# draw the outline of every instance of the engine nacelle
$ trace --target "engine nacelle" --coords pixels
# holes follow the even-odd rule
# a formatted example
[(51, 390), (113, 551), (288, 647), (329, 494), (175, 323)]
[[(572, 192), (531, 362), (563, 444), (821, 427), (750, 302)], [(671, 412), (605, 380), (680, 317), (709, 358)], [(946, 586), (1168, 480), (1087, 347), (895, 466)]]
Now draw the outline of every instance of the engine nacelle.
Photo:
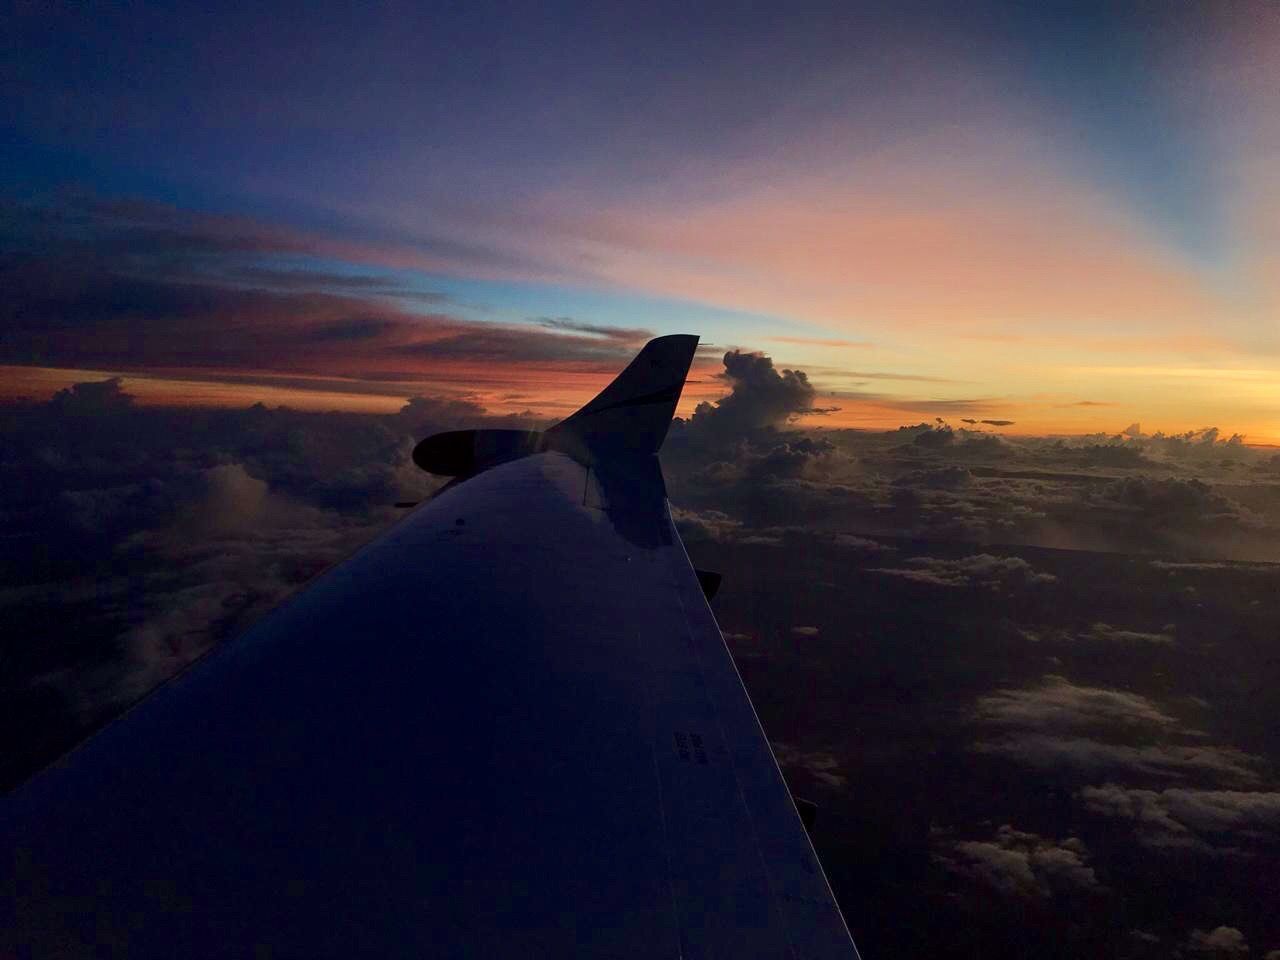
[(424, 439), (416, 445), (412, 454), (414, 462), (422, 469), (436, 475), (452, 477), (466, 477), (500, 464), (532, 454), (541, 449), (543, 436), (540, 431), (500, 429), (480, 429), (443, 432)]

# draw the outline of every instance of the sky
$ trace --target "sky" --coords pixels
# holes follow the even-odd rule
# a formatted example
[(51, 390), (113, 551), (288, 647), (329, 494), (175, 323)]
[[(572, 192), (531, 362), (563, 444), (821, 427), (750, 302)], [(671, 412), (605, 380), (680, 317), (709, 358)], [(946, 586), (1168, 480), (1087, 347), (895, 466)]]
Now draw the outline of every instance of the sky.
[(706, 342), (682, 408), (726, 393), (721, 360), (729, 348), (766, 352), (780, 368), (805, 369), (821, 396), (806, 422), (881, 428), (937, 417), (1008, 420), (1014, 434), (1218, 429), (1280, 444), (1280, 186), (1272, 170), (1280, 150), (1280, 7), (1273, 2), (1149, 4), (802, 4), (276, 5), (86, 5), (16, 3), (0, 46), (0, 277), (0, 399), (45, 398), (72, 383), (120, 374), (139, 402), (393, 412), (412, 394), (467, 400), (498, 414), (563, 415), (591, 396), (650, 334), (694, 332)]

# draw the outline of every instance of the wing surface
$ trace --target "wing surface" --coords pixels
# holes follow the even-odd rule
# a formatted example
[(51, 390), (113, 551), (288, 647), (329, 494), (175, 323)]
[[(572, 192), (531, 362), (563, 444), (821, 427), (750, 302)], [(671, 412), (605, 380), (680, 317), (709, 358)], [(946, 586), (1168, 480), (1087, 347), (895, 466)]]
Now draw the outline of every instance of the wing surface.
[(636, 958), (857, 957), (852, 942), (669, 515), (656, 458), (649, 454), (592, 463), (553, 448), (492, 468), (442, 494), (3, 801), (0, 816), (0, 955), (171, 957), (563, 957)]

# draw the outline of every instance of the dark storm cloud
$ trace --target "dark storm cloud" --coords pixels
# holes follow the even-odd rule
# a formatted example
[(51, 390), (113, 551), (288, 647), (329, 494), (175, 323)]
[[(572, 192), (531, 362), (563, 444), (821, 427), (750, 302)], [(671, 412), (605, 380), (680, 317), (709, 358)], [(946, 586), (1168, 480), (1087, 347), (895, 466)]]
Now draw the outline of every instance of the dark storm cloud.
[(762, 354), (732, 350), (723, 355), (724, 372), (720, 375), (730, 386), (730, 393), (713, 404), (705, 402), (698, 405), (689, 423), (690, 430), (718, 439), (737, 439), (762, 429), (780, 427), (802, 415), (814, 413), (816, 392), (804, 371), (776, 369), (771, 358)]
[(862, 495), (831, 478), (847, 467), (846, 457), (831, 440), (821, 434), (787, 429), (787, 425), (803, 414), (814, 413), (815, 390), (802, 371), (776, 370), (770, 357), (733, 350), (724, 354), (722, 379), (730, 384), (730, 393), (715, 403), (700, 403), (689, 420), (674, 421), (661, 455), (674, 502), (691, 511), (719, 510), (749, 528), (737, 536), (775, 536), (762, 530), (808, 524), (813, 517), (838, 510), (840, 500), (860, 500)]
[(72, 366), (113, 365), (135, 368), (160, 367), (262, 367), (309, 370), (343, 363), (350, 337), (328, 336), (328, 331), (377, 331), (378, 337), (395, 328), (409, 326), (408, 319), (384, 307), (381, 319), (369, 316), (374, 307), (361, 301), (321, 294), (281, 294), (190, 283), (173, 284), (121, 277), (65, 277), (59, 292), (43, 284), (38, 296), (24, 297), (21, 290), (0, 309), (0, 320), (9, 328), (0, 350), (4, 362)]
[(954, 459), (994, 458), (1012, 451), (1004, 439), (988, 432), (976, 431), (961, 428), (957, 430), (938, 417), (933, 424), (923, 423), (899, 428), (897, 433), (908, 439), (914, 452), (943, 454)]
[(1240, 502), (1211, 481), (1193, 477), (1137, 475), (1085, 485), (1050, 512), (1063, 524), (1098, 529), (1102, 541), (1120, 549), (1227, 556), (1249, 559), (1275, 556), (1276, 512), (1280, 502), (1274, 491), (1259, 489), (1262, 499), (1251, 498), (1251, 503), (1268, 511), (1268, 515)]
[[(951, 425), (942, 418), (885, 432), (799, 429), (792, 420), (815, 402), (816, 390), (802, 370), (786, 378), (765, 356), (733, 352), (727, 355), (724, 376), (734, 389), (719, 405), (703, 404), (689, 422), (674, 424), (663, 454), (673, 498), (688, 510), (719, 510), (749, 530), (798, 523), (820, 530), (922, 536), (983, 544), (1021, 543), (1082, 549), (1257, 560), (1279, 558), (1280, 486), (1268, 486), (1271, 457), (1209, 427), (1176, 435), (1147, 435), (1136, 425), (1125, 431), (1074, 438), (1008, 437)], [(929, 573), (897, 566), (923, 582)], [(804, 445), (804, 439), (821, 441), (820, 449)]]
[(752, 452), (745, 455), (741, 465), (751, 477), (759, 479), (774, 479), (800, 476), (810, 465), (821, 463), (835, 452), (834, 444), (823, 438), (813, 438), (802, 436), (794, 436), (787, 438), (779, 438), (772, 443), (758, 442)]
[(1089, 506), (1135, 517), (1145, 524), (1153, 526), (1208, 526), (1220, 524), (1260, 526), (1262, 519), (1216, 490), (1208, 483), (1198, 479), (1135, 477), (1123, 477), (1097, 488), (1085, 501)]
[(64, 417), (86, 417), (104, 416), (131, 410), (135, 399), (124, 390), (122, 378), (114, 377), (102, 381), (78, 383), (57, 392), (51, 400), (49, 406), (58, 415)]

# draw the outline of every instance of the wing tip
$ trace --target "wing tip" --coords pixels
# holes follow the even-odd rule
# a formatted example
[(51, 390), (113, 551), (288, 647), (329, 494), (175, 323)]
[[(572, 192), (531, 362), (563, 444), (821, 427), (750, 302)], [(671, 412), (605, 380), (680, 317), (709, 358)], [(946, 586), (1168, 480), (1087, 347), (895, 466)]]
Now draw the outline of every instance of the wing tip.
[(691, 334), (672, 334), (649, 340), (624, 369), (590, 402), (546, 433), (551, 444), (580, 458), (591, 459), (601, 450), (624, 451), (634, 454), (655, 454), (664, 440), (701, 337)]

